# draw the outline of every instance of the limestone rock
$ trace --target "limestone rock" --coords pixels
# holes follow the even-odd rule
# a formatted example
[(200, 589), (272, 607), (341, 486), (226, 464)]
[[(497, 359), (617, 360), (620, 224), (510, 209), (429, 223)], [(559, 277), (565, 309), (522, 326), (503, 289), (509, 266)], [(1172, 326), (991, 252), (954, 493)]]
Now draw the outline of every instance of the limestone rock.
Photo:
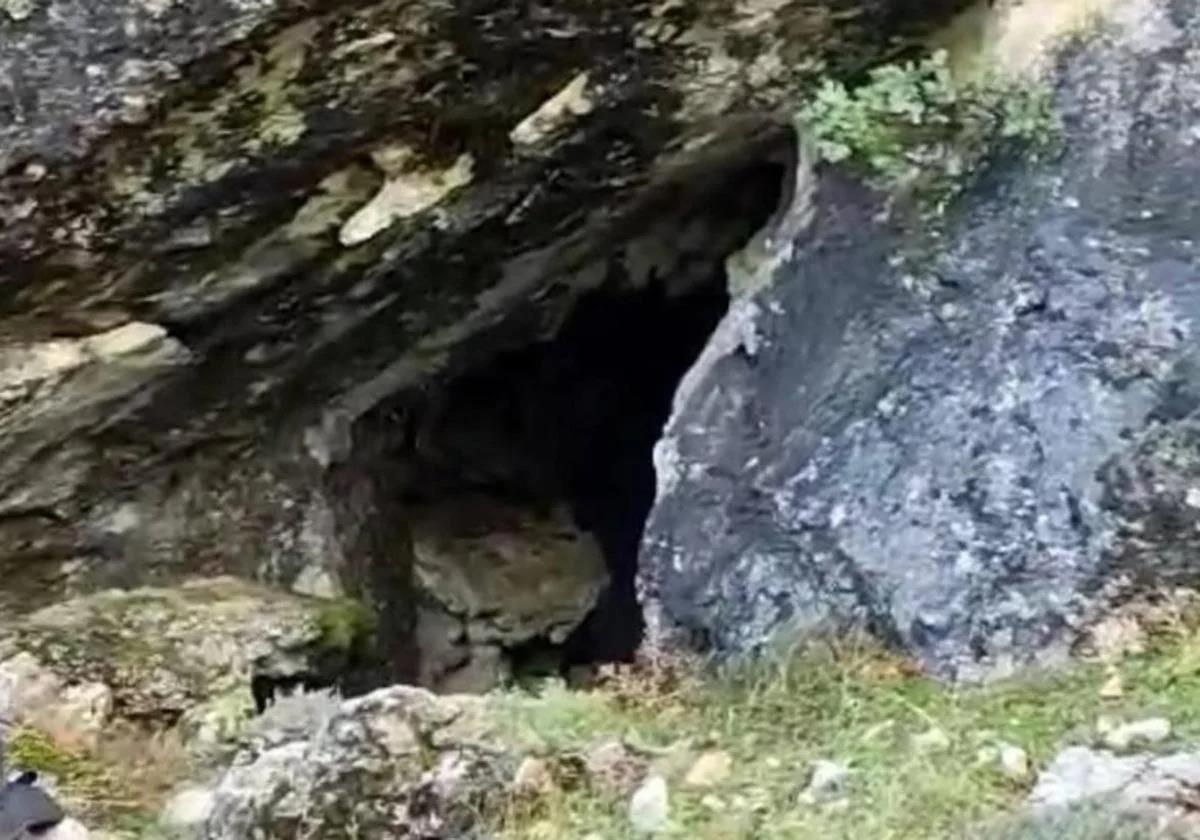
[(813, 804), (834, 801), (844, 796), (848, 782), (851, 776), (851, 770), (844, 764), (828, 760), (820, 760), (812, 763), (810, 778), (800, 798), (802, 802)]
[(721, 653), (757, 649), (782, 627), (792, 634), (866, 625), (907, 648), (942, 677), (971, 680), (1004, 674), (1025, 663), (1062, 661), (1088, 621), (1140, 586), (1195, 581), (1200, 512), (1186, 501), (1200, 479), (1200, 372), (1191, 338), (1200, 328), (1200, 239), (1190, 187), (1200, 176), (1191, 127), (1200, 120), (1200, 3), (1139, 0), (1112, 5), (1113, 14), (1050, 78), (1065, 125), (1064, 154), (1048, 165), (1011, 164), (952, 211), (929, 248), (880, 220), (878, 203), (826, 171), (789, 213), (799, 229), (766, 288), (736, 301), (676, 396), (673, 416), (655, 452), (659, 488), (643, 541), (639, 584), (654, 647), (668, 647), (699, 638)]
[(1103, 734), (1104, 745), (1116, 751), (1124, 751), (1132, 748), (1152, 746), (1170, 737), (1172, 730), (1171, 722), (1164, 718), (1151, 718), (1115, 726)]
[[(67, 687), (59, 702), (66, 704), (73, 698), (94, 697), (102, 708), (108, 704), (88, 685), (101, 685), (111, 692), (111, 707), (116, 714), (146, 721), (175, 722), (181, 715), (203, 711), (203, 703), (237, 693), (239, 708), (253, 710), (252, 678), (279, 679), (323, 675), (343, 661), (352, 628), (332, 628), (327, 617), (337, 603), (304, 598), (229, 578), (192, 581), (177, 587), (106, 591), (47, 607), (5, 626), (0, 633), (0, 650), (10, 657), (3, 667), (6, 672), (23, 674), (16, 687), (38, 694), (42, 686), (62, 685)], [(88, 715), (82, 714), (74, 725), (87, 726)]]
[(190, 836), (199, 836), (213, 809), (214, 799), (212, 790), (200, 787), (192, 787), (180, 791), (173, 795), (163, 808), (159, 820), (164, 829), (177, 835)]
[(544, 796), (554, 791), (557, 787), (548, 762), (542, 758), (530, 756), (525, 758), (518, 766), (512, 782), (513, 792), (519, 796), (536, 797)]
[(949, 735), (939, 727), (932, 727), (927, 730), (913, 735), (910, 740), (911, 746), (915, 751), (924, 753), (943, 752), (950, 748), (951, 742)]
[(344, 703), (326, 723), (308, 733), (264, 733), (241, 754), (215, 787), (205, 836), (211, 840), (242, 840), (247, 837), (278, 840), (309, 834), (332, 839), (372, 836), (469, 837), (479, 818), (507, 794), (520, 757), (488, 717), (483, 703), (468, 697), (437, 697), (422, 689), (393, 686)]
[(71, 817), (67, 817), (47, 831), (36, 835), (43, 840), (88, 840), (92, 836), (88, 829), (79, 821)]
[(617, 796), (627, 796), (647, 777), (648, 765), (645, 759), (638, 755), (621, 741), (612, 740), (598, 743), (589, 748), (584, 756), (584, 764), (590, 784), (600, 791)]
[(416, 635), (421, 652), (421, 682), (448, 692), (487, 690), (502, 681), (508, 669), (503, 650), (537, 639), (560, 645), (591, 611), (608, 581), (604, 558), (594, 536), (580, 530), (562, 506), (542, 514), (482, 497), (461, 497), (434, 507), (413, 509), (413, 548), (416, 582), (424, 600), (432, 603), (419, 613)]
[(1181, 832), (1162, 836), (1192, 836), (1200, 827), (1194, 810), (1189, 805), (1193, 791), (1200, 782), (1200, 755), (1184, 752), (1161, 756), (1134, 755), (1124, 756), (1083, 747), (1072, 747), (1061, 752), (1040, 776), (1027, 802), (1034, 813), (1052, 813), (1078, 804), (1097, 803), (1118, 813), (1147, 819), (1154, 824)]
[(1006, 777), (1016, 781), (1024, 781), (1030, 774), (1030, 763), (1028, 753), (1021, 747), (1010, 744), (1005, 744), (1000, 746), (997, 759), (999, 768)]
[(629, 821), (635, 833), (641, 835), (654, 835), (660, 833), (666, 826), (670, 811), (668, 786), (665, 779), (658, 775), (651, 775), (635, 791), (629, 802)]
[(720, 750), (710, 750), (704, 752), (696, 758), (684, 777), (683, 782), (684, 786), (691, 788), (706, 789), (718, 786), (728, 778), (732, 770), (732, 758), (727, 752)]

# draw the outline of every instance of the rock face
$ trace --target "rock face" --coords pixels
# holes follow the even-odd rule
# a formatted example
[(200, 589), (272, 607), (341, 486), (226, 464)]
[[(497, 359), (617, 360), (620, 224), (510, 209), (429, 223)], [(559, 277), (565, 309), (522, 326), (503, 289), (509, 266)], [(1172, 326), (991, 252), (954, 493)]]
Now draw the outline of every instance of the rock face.
[(186, 714), (200, 721), (209, 702), (232, 704), (244, 714), (254, 711), (252, 687), (258, 682), (332, 679), (347, 665), (354, 628), (336, 626), (337, 605), (227, 578), (189, 582), (178, 587), (107, 591), (44, 608), (6, 626), (0, 638), (0, 706), (16, 719), (40, 727), (68, 742), (93, 736), (112, 715), (149, 724), (173, 724)]
[(267, 729), (253, 746), (243, 753), (216, 786), (204, 836), (212, 840), (241, 840), (250, 836), (266, 840), (311, 836), (349, 838), (376, 836), (456, 838), (474, 836), (480, 817), (506, 793), (519, 763), (519, 754), (488, 720), (482, 700), (464, 697), (439, 698), (420, 689), (394, 686), (345, 703), (314, 729), (295, 731)]
[[(367, 601), (380, 617), (380, 679), (413, 678), (426, 668), (416, 642), (418, 604), (428, 602), (416, 574), (410, 509), (458, 505), (458, 494), (489, 493), (494, 504), (521, 505), (524, 522), (567, 504), (574, 519), (640, 518), (649, 493), (603, 483), (625, 463), (604, 426), (588, 450), (559, 429), (527, 425), (501, 443), (534, 440), (540, 454), (514, 473), (485, 445), (485, 460), (439, 459), (446, 441), (425, 435), (457, 380), (507, 353), (557, 339), (584, 297), (635, 292), (688, 311), (696, 280), (723, 287), (719, 262), (773, 212), (792, 137), (779, 118), (823, 72), (854, 73), (908, 29), (951, 12), (959, 0), (738, 0), (732, 3), (510, 2), (250, 0), (198, 4), (132, 0), (95, 5), (67, 0), (16, 0), (0, 5), (0, 572), (0, 608), (9, 616), (105, 587), (174, 582), (188, 575), (238, 574), (324, 595), (347, 591)], [(591, 548), (555, 554), (580, 584), (535, 622), (556, 638), (594, 599), (636, 638), (632, 581), (637, 525), (581, 524), (621, 572), (606, 591)], [(625, 376), (669, 374), (653, 394), (667, 394), (711, 325), (707, 313), (684, 341), (673, 322), (657, 325), (659, 349)], [(636, 443), (659, 432), (666, 407), (628, 406), (640, 389), (608, 384), (571, 392), (600, 419), (638, 415)], [(468, 624), (459, 592), (431, 595)], [(610, 350), (630, 325), (617, 321), (595, 339)], [(586, 452), (598, 466), (572, 466), (568, 456)], [(497, 621), (532, 627), (520, 610)], [(564, 464), (562, 475), (539, 473), (548, 462)], [(632, 514), (602, 499), (630, 499)]]
[(897, 236), (876, 219), (872, 201), (828, 173), (813, 177), (812, 200), (792, 211), (805, 225), (770, 287), (735, 304), (678, 394), (671, 423), (656, 452), (659, 491), (643, 543), (640, 585), (656, 645), (684, 638), (726, 651), (754, 650), (776, 634), (855, 623), (904, 646), (942, 675), (967, 678), (1062, 654), (1085, 622), (1112, 599), (1156, 582), (1195, 583), (1200, 494), (1200, 356), (1200, 218), (1191, 187), (1200, 177), (1200, 2), (1122, 3), (1106, 32), (1064, 61), (1057, 80), (1067, 144), (1062, 158), (1032, 169), (1011, 167), (981, 187), (937, 237)]

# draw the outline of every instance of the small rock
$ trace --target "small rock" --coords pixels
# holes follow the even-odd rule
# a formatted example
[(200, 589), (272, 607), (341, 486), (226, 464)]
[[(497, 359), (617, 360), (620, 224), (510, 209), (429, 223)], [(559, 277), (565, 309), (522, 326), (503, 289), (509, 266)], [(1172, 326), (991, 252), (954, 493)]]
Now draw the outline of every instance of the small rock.
[(1114, 750), (1126, 750), (1134, 747), (1156, 744), (1167, 739), (1170, 735), (1172, 730), (1170, 722), (1164, 718), (1152, 718), (1116, 727), (1103, 736), (1105, 745)]
[(1124, 685), (1122, 675), (1117, 671), (1114, 670), (1109, 672), (1108, 676), (1099, 691), (1099, 698), (1107, 700), (1112, 700), (1121, 699), (1124, 695)]
[(840, 797), (844, 792), (851, 771), (844, 765), (833, 761), (821, 760), (813, 763), (811, 776), (808, 785), (800, 797), (806, 803), (826, 802)]
[(533, 757), (526, 757), (517, 768), (513, 780), (513, 790), (519, 795), (534, 797), (544, 796), (552, 792), (556, 786), (548, 764), (544, 759)]
[(68, 817), (57, 824), (49, 830), (38, 835), (39, 840), (89, 840), (90, 835), (88, 829), (76, 820)]
[(598, 744), (589, 750), (584, 757), (584, 766), (591, 784), (599, 790), (618, 796), (626, 796), (635, 789), (647, 772), (646, 762), (634, 753), (620, 741), (606, 741)]
[(994, 764), (998, 762), (1000, 757), (1000, 752), (998, 748), (993, 746), (986, 746), (981, 748), (977, 751), (975, 761), (977, 766), (985, 766)]
[(912, 748), (919, 752), (940, 752), (949, 749), (952, 741), (945, 731), (937, 727), (933, 727), (928, 730), (913, 736), (911, 740)]
[(1030, 765), (1027, 751), (1018, 746), (1007, 744), (1000, 746), (998, 754), (998, 761), (1001, 772), (1007, 777), (1015, 781), (1021, 781), (1029, 777)]
[(214, 796), (211, 790), (200, 787), (191, 787), (176, 793), (163, 808), (160, 819), (164, 827), (175, 830), (184, 829), (199, 829), (204, 825), (213, 809)]
[(661, 776), (654, 775), (648, 778), (631, 797), (629, 807), (629, 820), (635, 832), (641, 834), (656, 834), (665, 827), (669, 813), (669, 799), (667, 783)]
[(717, 796), (712, 794), (707, 794), (701, 800), (701, 805), (710, 811), (717, 813), (724, 811), (726, 808), (726, 804), (724, 800)]
[(720, 784), (728, 778), (732, 769), (732, 759), (727, 752), (719, 750), (713, 750), (702, 753), (691, 766), (684, 779), (684, 785), (691, 788), (705, 789), (714, 787)]

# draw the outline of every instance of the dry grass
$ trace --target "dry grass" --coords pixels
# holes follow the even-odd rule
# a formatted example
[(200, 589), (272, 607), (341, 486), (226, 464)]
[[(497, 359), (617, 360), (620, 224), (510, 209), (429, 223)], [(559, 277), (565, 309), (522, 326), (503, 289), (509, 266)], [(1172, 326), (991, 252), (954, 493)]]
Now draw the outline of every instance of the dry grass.
[(87, 824), (108, 827), (113, 837), (150, 838), (157, 813), (172, 790), (187, 777), (190, 767), (183, 740), (175, 730), (149, 731), (128, 723), (113, 723), (102, 735), (93, 749), (87, 750), (57, 742), (44, 731), (27, 726), (13, 733), (9, 742), (9, 759), (13, 767), (36, 771), (45, 778), (68, 809)]
[[(1088, 837), (1133, 840), (1143, 828), (1092, 814), (1071, 814), (1060, 825), (1005, 820), (1024, 798), (1033, 780), (1013, 781), (980, 754), (1004, 742), (1025, 748), (1036, 770), (1067, 745), (1094, 742), (1100, 715), (1128, 719), (1165, 714), (1183, 740), (1200, 735), (1200, 636), (1191, 624), (1180, 622), (1149, 633), (1144, 651), (1117, 664), (1126, 686), (1123, 697), (1104, 699), (1100, 692), (1113, 666), (1084, 661), (1060, 674), (1034, 674), (988, 688), (951, 691), (921, 676), (911, 664), (867, 644), (817, 645), (722, 673), (619, 672), (595, 690), (577, 693), (551, 686), (535, 699), (511, 694), (498, 702), (515, 734), (543, 745), (548, 754), (580, 753), (597, 740), (617, 737), (638, 748), (671, 782), (671, 821), (661, 837), (694, 840), (794, 840), (798, 838), (894, 840), (975, 837), (1015, 838)], [(553, 794), (517, 806), (502, 819), (500, 836), (509, 840), (620, 840), (631, 836), (624, 800), (565, 778)], [(846, 803), (825, 807), (800, 800), (812, 762), (826, 758), (848, 764), (854, 772)], [(691, 757), (700, 749), (723, 749), (734, 758), (731, 776), (711, 790), (690, 791), (679, 783)], [(924, 750), (914, 747), (913, 737), (935, 728), (947, 735), (946, 749)]]

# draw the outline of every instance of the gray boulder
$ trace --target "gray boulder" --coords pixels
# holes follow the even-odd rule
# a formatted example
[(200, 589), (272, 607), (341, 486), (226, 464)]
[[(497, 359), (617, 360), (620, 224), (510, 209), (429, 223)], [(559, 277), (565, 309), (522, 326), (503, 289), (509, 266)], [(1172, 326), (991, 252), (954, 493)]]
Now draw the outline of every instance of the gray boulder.
[(1156, 829), (1139, 836), (1172, 837), (1194, 837), (1200, 835), (1200, 821), (1196, 814), (1196, 789), (1200, 782), (1200, 754), (1189, 752), (1160, 755), (1121, 756), (1084, 747), (1072, 747), (1061, 752), (1039, 778), (1027, 802), (1034, 818), (1043, 821), (1056, 819), (1059, 815), (1083, 809), (1101, 809), (1112, 817), (1137, 820), (1143, 827)]
[(1056, 79), (1067, 144), (1062, 157), (1039, 167), (1003, 166), (937, 231), (903, 235), (879, 220), (874, 199), (825, 171), (809, 179), (815, 199), (792, 210), (793, 217), (810, 216), (768, 289), (736, 302), (676, 397), (674, 414), (657, 449), (658, 493), (643, 542), (639, 585), (655, 646), (685, 640), (723, 651), (755, 650), (777, 636), (856, 624), (912, 651), (940, 675), (963, 678), (999, 673), (1025, 661), (1060, 657), (1103, 605), (1148, 584), (1197, 582), (1200, 512), (1200, 214), (1195, 185), (1200, 182), (1200, 4), (1193, 0), (1124, 3), (1107, 29), (1064, 58)]
[(421, 689), (395, 686), (344, 703), (315, 727), (305, 730), (263, 730), (215, 786), (204, 836), (210, 840), (243, 840), (248, 837), (283, 840), (303, 836), (328, 838), (395, 837), (460, 838), (478, 836), (482, 818), (505, 797), (521, 756), (489, 717), (483, 700), (469, 697), (437, 697)]

